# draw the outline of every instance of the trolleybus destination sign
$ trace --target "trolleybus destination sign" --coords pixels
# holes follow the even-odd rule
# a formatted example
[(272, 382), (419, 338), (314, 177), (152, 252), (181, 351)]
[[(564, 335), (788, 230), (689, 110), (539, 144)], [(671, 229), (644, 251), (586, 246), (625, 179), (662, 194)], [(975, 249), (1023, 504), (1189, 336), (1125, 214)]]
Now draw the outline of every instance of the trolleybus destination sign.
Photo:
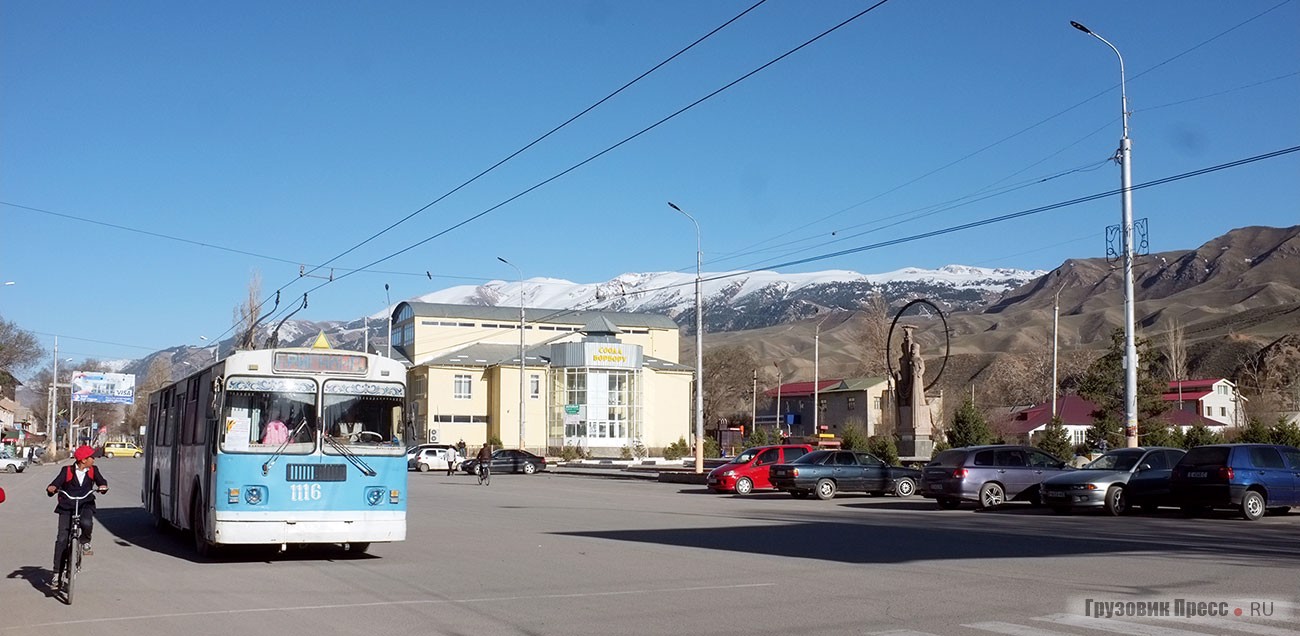
[(368, 369), (368, 359), (363, 355), (346, 355), (315, 353), (298, 353), (276, 352), (274, 362), (274, 372), (283, 372), (331, 373), (365, 375)]

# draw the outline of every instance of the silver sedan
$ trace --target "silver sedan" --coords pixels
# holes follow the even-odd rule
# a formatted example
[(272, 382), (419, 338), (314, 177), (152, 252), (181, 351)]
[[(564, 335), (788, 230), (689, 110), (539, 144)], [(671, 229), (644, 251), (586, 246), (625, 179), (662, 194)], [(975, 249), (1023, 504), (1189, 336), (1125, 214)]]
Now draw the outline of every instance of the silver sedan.
[(1062, 473), (1045, 479), (1040, 485), (1040, 500), (1055, 512), (1065, 514), (1076, 508), (1100, 508), (1112, 515), (1121, 515), (1136, 506), (1147, 512), (1153, 511), (1168, 499), (1171, 469), (1186, 451), (1179, 449), (1160, 447), (1137, 447), (1111, 450), (1078, 470)]

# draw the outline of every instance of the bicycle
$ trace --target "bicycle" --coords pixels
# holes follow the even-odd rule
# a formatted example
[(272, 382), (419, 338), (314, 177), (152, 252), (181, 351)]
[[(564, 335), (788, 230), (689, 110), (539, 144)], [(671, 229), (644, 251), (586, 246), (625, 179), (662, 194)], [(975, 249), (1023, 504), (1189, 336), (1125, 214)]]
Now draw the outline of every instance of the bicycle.
[(476, 464), (476, 467), (475, 467), (479, 485), (490, 485), (490, 465), (481, 461)]
[(59, 489), (58, 494), (74, 502), (74, 508), (69, 521), (68, 538), (68, 544), (60, 558), (60, 567), (55, 579), (59, 582), (59, 588), (63, 593), (67, 604), (71, 605), (74, 597), (74, 585), (76, 573), (80, 571), (83, 557), (80, 540), (82, 529), (80, 523), (80, 502), (93, 494), (94, 490), (79, 497), (72, 496), (65, 491)]

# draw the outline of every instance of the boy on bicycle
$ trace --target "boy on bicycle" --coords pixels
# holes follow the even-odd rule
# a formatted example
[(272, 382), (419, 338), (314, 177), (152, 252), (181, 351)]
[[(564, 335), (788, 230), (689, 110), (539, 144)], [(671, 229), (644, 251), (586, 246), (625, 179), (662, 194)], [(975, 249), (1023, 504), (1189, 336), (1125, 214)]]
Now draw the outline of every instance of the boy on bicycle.
[[(84, 445), (74, 451), (75, 463), (65, 467), (57, 473), (54, 479), (46, 488), (47, 496), (53, 496), (61, 490), (74, 497), (89, 495), (80, 502), (81, 549), (84, 555), (93, 555), (90, 543), (95, 505), (94, 489), (103, 494), (108, 491), (108, 484), (102, 473), (94, 468), (94, 448)], [(59, 521), (55, 547), (53, 575), (50, 582), (53, 587), (58, 587), (58, 573), (62, 556), (67, 544), (72, 514), (77, 503), (61, 496), (54, 511), (59, 515)]]

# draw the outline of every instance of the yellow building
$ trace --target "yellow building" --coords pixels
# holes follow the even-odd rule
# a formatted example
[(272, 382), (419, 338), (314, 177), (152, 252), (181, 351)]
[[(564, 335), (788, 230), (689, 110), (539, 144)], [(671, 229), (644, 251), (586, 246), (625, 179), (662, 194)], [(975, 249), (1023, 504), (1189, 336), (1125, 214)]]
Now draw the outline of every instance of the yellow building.
[(634, 448), (639, 444), (653, 452), (682, 438), (689, 439), (692, 368), (678, 363), (678, 327), (669, 317), (653, 314), (524, 308), (524, 398), (520, 400), (520, 308), (401, 302), (392, 315), (392, 349), (408, 361), (408, 405), (414, 436), (423, 441), (454, 444), (463, 439), (471, 449), (494, 437), (508, 447), (522, 447), (533, 452), (555, 454), (564, 446), (580, 447), (596, 455), (619, 455), (623, 447)]

